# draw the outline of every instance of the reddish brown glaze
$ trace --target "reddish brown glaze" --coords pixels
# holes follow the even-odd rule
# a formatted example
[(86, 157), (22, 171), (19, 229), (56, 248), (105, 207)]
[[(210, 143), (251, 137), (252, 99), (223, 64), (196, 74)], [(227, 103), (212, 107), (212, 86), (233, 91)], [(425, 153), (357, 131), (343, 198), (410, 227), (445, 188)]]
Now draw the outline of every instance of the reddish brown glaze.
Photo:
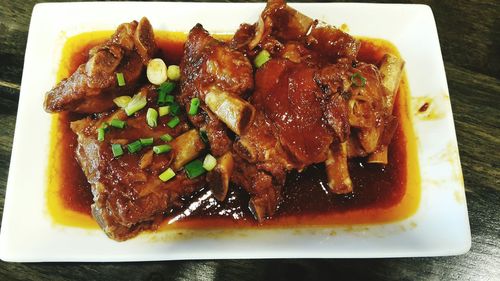
[[(334, 195), (328, 192), (327, 181), (323, 165), (312, 165), (301, 173), (295, 172), (288, 175), (284, 190), (284, 199), (274, 216), (277, 220), (270, 220), (263, 223), (271, 225), (287, 225), (290, 217), (306, 217), (322, 215), (327, 219), (329, 214), (334, 214), (354, 210), (364, 209), (368, 210), (393, 206), (400, 202), (406, 192), (407, 166), (406, 136), (403, 128), (399, 127), (389, 148), (389, 164), (385, 167), (377, 165), (367, 164), (363, 158), (357, 158), (349, 160), (350, 174), (355, 186), (354, 193), (347, 195)], [(224, 226), (229, 227), (258, 225), (248, 208), (249, 195), (240, 188), (233, 186), (224, 202), (219, 204), (215, 199), (206, 196), (209, 189), (205, 188), (188, 198), (183, 199), (187, 206), (191, 202), (196, 202), (198, 198), (204, 198), (192, 211), (188, 217), (183, 217), (180, 224), (189, 227), (201, 227)], [(92, 196), (90, 187), (75, 158), (76, 137), (69, 127), (69, 122), (80, 116), (64, 115), (59, 120), (58, 126), (62, 136), (58, 147), (62, 150), (63, 164), (61, 168), (63, 178), (60, 193), (66, 207), (72, 210), (90, 215), (90, 206), (92, 202)], [(183, 43), (177, 40), (173, 41), (160, 37), (157, 41), (163, 57), (168, 64), (179, 63), (183, 48)], [(367, 40), (362, 40), (358, 61), (377, 64), (387, 50), (384, 46), (374, 44)], [(87, 58), (86, 53), (93, 46), (82, 46), (81, 51), (76, 53), (71, 59), (70, 72), (75, 70), (79, 64), (85, 62)], [(182, 213), (183, 209), (177, 209), (167, 215), (167, 220), (171, 219)], [(396, 103), (394, 111), (394, 116), (400, 116), (400, 104)], [(298, 99), (304, 98), (298, 94)], [(281, 105), (276, 105), (278, 110)]]

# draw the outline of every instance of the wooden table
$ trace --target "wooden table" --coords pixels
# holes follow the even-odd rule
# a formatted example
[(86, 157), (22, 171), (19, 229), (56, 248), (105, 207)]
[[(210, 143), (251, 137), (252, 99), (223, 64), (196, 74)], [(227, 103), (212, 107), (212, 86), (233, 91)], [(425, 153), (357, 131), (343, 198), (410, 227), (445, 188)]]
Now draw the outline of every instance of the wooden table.
[[(38, 264), (0, 263), (0, 280), (113, 280), (261, 280), (267, 278), (275, 280), (331, 280), (341, 277), (359, 280), (500, 280), (500, 83), (500, 1), (472, 0), (442, 1), (436, 0), (388, 1), (389, 2), (423, 3), (431, 6), (436, 18), (448, 80), (464, 176), (472, 236), (472, 248), (467, 254), (453, 257), (360, 260), (334, 260), (330, 259), (312, 260), (246, 260), (157, 262), (139, 263), (54, 263)], [(14, 1), (0, 0), (0, 212), (3, 212), (5, 192), (14, 132), (25, 49), (32, 8), (37, 1)], [(362, 2), (378, 2), (368, 0)]]

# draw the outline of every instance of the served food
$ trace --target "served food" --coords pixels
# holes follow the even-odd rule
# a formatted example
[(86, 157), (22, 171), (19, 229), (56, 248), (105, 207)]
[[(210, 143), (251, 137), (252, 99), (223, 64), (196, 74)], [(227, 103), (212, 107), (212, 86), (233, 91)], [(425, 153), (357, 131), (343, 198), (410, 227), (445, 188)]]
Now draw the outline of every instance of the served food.
[[(287, 179), (300, 177), (304, 171), (317, 170), (327, 178), (327, 196), (355, 201), (364, 196), (352, 196), (358, 187), (351, 176), (354, 162), (380, 174), (391, 174), (391, 168), (405, 163), (404, 154), (400, 163), (390, 163), (397, 153), (404, 153), (404, 147), (395, 147), (390, 158), (389, 151), (398, 128), (398, 119), (394, 113), (404, 62), (395, 54), (387, 53), (373, 61), (363, 60), (362, 42), (337, 28), (310, 18), (288, 6), (284, 1), (270, 0), (255, 25), (242, 24), (231, 40), (219, 40), (210, 35), (200, 23), (194, 26), (187, 37), (179, 65), (169, 65), (158, 57), (159, 49), (153, 29), (147, 18), (120, 25), (108, 41), (91, 49), (87, 61), (47, 93), (44, 106), (50, 113), (69, 112), (80, 114), (69, 126), (78, 139), (74, 154), (91, 188), (93, 196), (92, 215), (109, 237), (116, 240), (126, 240), (145, 230), (154, 228), (175, 210), (199, 200), (215, 200), (221, 203), (248, 209), (259, 224), (274, 219), (278, 210), (296, 197), (310, 198), (308, 194), (296, 194)], [(382, 185), (392, 185), (396, 180), (403, 186), (405, 173)], [(210, 189), (210, 196), (198, 196), (200, 191)], [(373, 195), (380, 190), (365, 191)], [(402, 199), (400, 189), (396, 198)]]

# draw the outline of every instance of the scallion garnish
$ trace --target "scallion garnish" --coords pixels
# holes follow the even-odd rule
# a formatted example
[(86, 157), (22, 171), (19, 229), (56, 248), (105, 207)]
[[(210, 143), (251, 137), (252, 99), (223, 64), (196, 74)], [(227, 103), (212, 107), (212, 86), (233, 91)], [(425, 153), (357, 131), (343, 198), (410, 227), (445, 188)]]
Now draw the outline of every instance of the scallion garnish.
[(154, 140), (154, 138), (152, 137), (150, 138), (140, 138), (139, 140), (142, 146), (149, 146), (153, 144)]
[(180, 67), (177, 65), (169, 65), (167, 71), (167, 75), (169, 80), (175, 81), (179, 80), (181, 75), (180, 71)]
[(166, 142), (168, 142), (172, 140), (173, 138), (172, 136), (168, 134), (165, 134), (161, 136), (160, 139)]
[(122, 153), (124, 153), (122, 148), (120, 144), (112, 144), (111, 146), (113, 155), (114, 157), (118, 157), (122, 155), (124, 154)]
[(170, 107), (168, 106), (162, 106), (158, 108), (159, 116), (161, 117), (166, 115), (169, 114), (170, 110)]
[(157, 126), (158, 112), (153, 108), (149, 108), (147, 111), (146, 117), (147, 123), (149, 126), (153, 128)]
[(140, 151), (142, 149), (142, 145), (140, 140), (137, 140), (127, 145), (127, 148), (130, 153), (134, 153)]
[(255, 57), (254, 61), (254, 65), (258, 68), (259, 68), (267, 62), (271, 58), (270, 54), (267, 50), (263, 50)]
[(211, 155), (212, 154), (207, 154), (203, 162), (203, 167), (205, 170), (210, 171), (214, 169), (217, 164), (217, 162), (216, 158)]
[(111, 126), (117, 128), (123, 129), (125, 127), (126, 123), (127, 122), (118, 119), (114, 119), (109, 123), (110, 125)]
[(102, 123), (100, 128), (104, 129), (105, 132), (108, 131), (109, 125), (107, 122), (104, 122)]
[(132, 99), (127, 105), (124, 109), (127, 115), (128, 116), (129, 116), (140, 110), (146, 106), (147, 102), (146, 97), (140, 93), (139, 93), (135, 95), (134, 95)]
[(132, 97), (128, 96), (120, 96), (113, 99), (113, 101), (118, 107), (122, 108), (126, 107), (128, 103), (132, 100)]
[(169, 168), (163, 172), (159, 175), (159, 179), (165, 182), (171, 179), (175, 176), (175, 172), (170, 168)]
[(97, 131), (97, 140), (101, 142), (104, 141), (105, 137), (105, 129), (101, 127), (102, 128), (98, 128)]
[(180, 122), (180, 121), (179, 117), (176, 116), (174, 117), (169, 121), (168, 120), (167, 126), (171, 128), (175, 128)]
[(200, 130), (199, 133), (200, 137), (205, 144), (208, 144), (209, 142), (208, 136), (206, 131), (204, 130)]
[(172, 149), (170, 145), (166, 144), (161, 145), (153, 146), (153, 150), (155, 154), (159, 154), (168, 152)]
[(165, 100), (165, 101), (168, 105), (168, 103), (173, 103), (175, 101), (174, 96), (170, 95), (166, 95)]
[(164, 92), (159, 92), (158, 97), (157, 104), (160, 106), (162, 106), (166, 104), (166, 101), (165, 101), (167, 94)]
[(352, 75), (351, 75), (350, 79), (353, 85), (357, 87), (364, 87), (366, 84), (366, 78), (362, 76), (359, 72), (357, 72)]
[(191, 98), (190, 107), (188, 113), (190, 115), (196, 115), (198, 113), (198, 109), (200, 104), (200, 102), (199, 98), (193, 98), (192, 100)]
[(198, 159), (195, 160), (187, 164), (186, 165), (184, 168), (189, 179), (190, 178), (191, 179), (199, 176), (205, 173), (206, 171), (203, 167), (203, 162)]
[(170, 105), (170, 113), (172, 116), (176, 116), (179, 115), (180, 111), (180, 105), (178, 103), (174, 102)]
[(161, 84), (158, 89), (158, 93), (161, 94), (161, 93), (170, 94), (175, 88), (176, 84), (170, 81), (168, 81)]
[(125, 86), (126, 84), (125, 79), (123, 73), (118, 72), (117, 74), (116, 72), (116, 75), (118, 86)]

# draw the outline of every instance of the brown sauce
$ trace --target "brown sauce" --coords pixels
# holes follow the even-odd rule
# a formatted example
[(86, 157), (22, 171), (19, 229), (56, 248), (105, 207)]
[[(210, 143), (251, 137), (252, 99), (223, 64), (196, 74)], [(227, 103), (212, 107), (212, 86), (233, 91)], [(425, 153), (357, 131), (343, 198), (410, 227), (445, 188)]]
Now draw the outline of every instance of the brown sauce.
[[(399, 91), (393, 114), (399, 118), (399, 125), (389, 149), (389, 164), (385, 166), (371, 164), (367, 164), (363, 158), (349, 159), (349, 168), (354, 185), (354, 193), (346, 195), (335, 195), (328, 192), (326, 174), (323, 165), (312, 165), (301, 173), (293, 172), (288, 175), (284, 191), (284, 199), (273, 218), (263, 223), (263, 226), (282, 227), (293, 225), (319, 225), (375, 223), (388, 222), (406, 218), (416, 211), (420, 197), (420, 184), (415, 139), (408, 110), (407, 100), (409, 95), (405, 77)], [(51, 137), (51, 158), (48, 169), (48, 209), (55, 221), (63, 224), (84, 227), (97, 227), (91, 218), (90, 209), (92, 198), (90, 187), (73, 154), (77, 144), (76, 136), (69, 127), (69, 123), (82, 117), (75, 114), (54, 114)], [(257, 225), (247, 206), (249, 197), (241, 188), (233, 185), (226, 200), (220, 204), (211, 196), (205, 187), (188, 198), (184, 198), (186, 209), (171, 211), (166, 217), (164, 227), (195, 228), (233, 227), (248, 227)], [(87, 60), (88, 50), (106, 39), (112, 32), (93, 32), (78, 35), (69, 39), (65, 45), (58, 75), (59, 80), (74, 72), (79, 65)], [(186, 34), (167, 32), (156, 32), (157, 41), (161, 51), (161, 57), (169, 64), (179, 64)], [(396, 49), (389, 42), (376, 39), (361, 38), (362, 44), (358, 60), (378, 65), (384, 53), (398, 54)]]

